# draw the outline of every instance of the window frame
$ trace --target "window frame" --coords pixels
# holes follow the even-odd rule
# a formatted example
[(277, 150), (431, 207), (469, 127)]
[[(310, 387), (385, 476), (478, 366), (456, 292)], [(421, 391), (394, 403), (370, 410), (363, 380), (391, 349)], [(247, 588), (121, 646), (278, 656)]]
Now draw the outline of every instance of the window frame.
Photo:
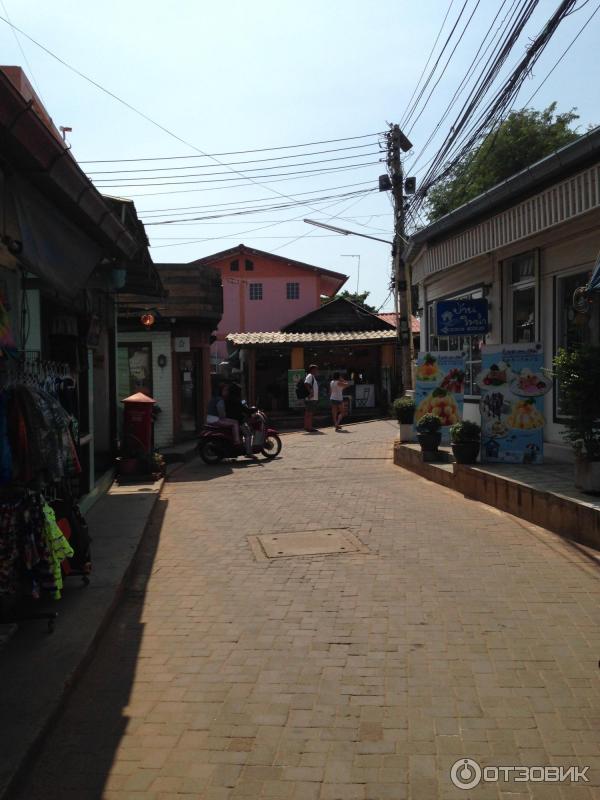
[(239, 272), (239, 261), (240, 260), (236, 259), (230, 262), (230, 271), (233, 272)]
[(286, 300), (300, 300), (300, 283), (296, 281), (291, 282), (286, 282)]
[(263, 282), (259, 282), (248, 283), (249, 290), (249, 294), (248, 296), (250, 301), (263, 301)]
[[(515, 342), (514, 329), (514, 304), (516, 294), (520, 291), (534, 288), (534, 323), (531, 343), (539, 341), (541, 328), (540, 309), (540, 252), (537, 248), (518, 253), (501, 261), (501, 268), (505, 283), (506, 332), (510, 334), (510, 343), (529, 343), (527, 342)], [(512, 279), (512, 267), (515, 260), (530, 254), (533, 256), (533, 275), (515, 282)]]

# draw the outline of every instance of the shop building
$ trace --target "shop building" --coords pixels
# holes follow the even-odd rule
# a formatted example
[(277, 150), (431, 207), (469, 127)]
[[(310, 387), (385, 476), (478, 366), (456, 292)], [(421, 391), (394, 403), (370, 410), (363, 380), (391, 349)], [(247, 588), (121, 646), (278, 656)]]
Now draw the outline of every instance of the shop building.
[(122, 398), (141, 391), (156, 399), (160, 411), (155, 422), (154, 445), (159, 448), (196, 436), (205, 420), (211, 389), (211, 365), (210, 348), (223, 311), (223, 296), (220, 272), (209, 266), (182, 264), (155, 264), (167, 296), (161, 300), (121, 294), (119, 301), (118, 368), (118, 395)]
[(2, 208), (0, 238), (0, 291), (2, 307), (0, 378), (3, 385), (25, 382), (45, 385), (69, 382), (77, 453), (80, 469), (77, 479), (76, 493), (90, 503), (110, 480), (117, 441), (115, 292), (128, 281), (130, 291), (143, 291), (147, 296), (163, 293), (148, 253), (148, 243), (132, 203), (103, 197), (80, 168), (20, 68), (0, 68), (0, 193)]
[[(482, 345), (541, 343), (546, 368), (551, 368), (554, 355), (560, 347), (571, 349), (580, 343), (600, 343), (600, 307), (594, 302), (586, 314), (575, 311), (572, 300), (575, 289), (588, 283), (600, 248), (600, 128), (596, 128), (562, 149), (536, 163), (414, 234), (406, 256), (414, 284), (418, 285), (421, 320), (421, 351), (466, 351), (465, 417), (478, 421)], [(469, 336), (441, 336), (435, 328), (436, 304), (441, 300), (488, 299), (488, 333)], [(559, 396), (555, 388), (544, 397), (544, 436), (546, 453), (570, 460), (572, 450), (563, 443)]]
[(343, 298), (338, 298), (299, 318), (277, 331), (229, 334), (227, 340), (240, 364), (240, 369), (248, 398), (269, 411), (300, 414), (304, 404), (295, 396), (295, 384), (310, 364), (315, 363), (319, 366), (320, 404), (323, 410), (329, 409), (328, 394), (329, 382), (334, 372), (338, 371), (348, 376), (352, 385), (346, 393), (353, 416), (373, 416), (387, 410), (395, 387), (395, 360), (397, 333), (393, 325), (378, 316)]
[(191, 263), (190, 267), (211, 267), (220, 271), (223, 288), (223, 312), (211, 350), (213, 365), (217, 366), (228, 357), (227, 337), (230, 333), (270, 331), (279, 331), (287, 324), (301, 316), (319, 308), (322, 296), (333, 297), (347, 281), (347, 276), (333, 271), (241, 245), (203, 258)]

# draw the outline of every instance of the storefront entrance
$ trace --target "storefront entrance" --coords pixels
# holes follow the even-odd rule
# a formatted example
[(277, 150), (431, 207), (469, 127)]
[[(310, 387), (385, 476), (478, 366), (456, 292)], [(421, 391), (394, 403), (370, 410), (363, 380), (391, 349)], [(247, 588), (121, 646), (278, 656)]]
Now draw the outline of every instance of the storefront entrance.
[(201, 368), (202, 353), (198, 350), (193, 350), (188, 353), (176, 353), (175, 390), (175, 434), (177, 438), (184, 439), (193, 437), (199, 430), (203, 421), (203, 372)]

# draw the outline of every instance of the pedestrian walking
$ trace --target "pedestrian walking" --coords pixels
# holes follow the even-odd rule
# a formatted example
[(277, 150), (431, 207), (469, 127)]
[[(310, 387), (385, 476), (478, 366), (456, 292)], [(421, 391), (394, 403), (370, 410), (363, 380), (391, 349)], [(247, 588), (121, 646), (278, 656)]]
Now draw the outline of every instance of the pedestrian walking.
[(306, 391), (304, 422), (304, 429), (308, 432), (313, 432), (316, 430), (313, 426), (313, 416), (318, 404), (319, 393), (318, 382), (316, 378), (318, 370), (317, 365), (313, 364), (309, 366), (307, 374), (305, 378)]
[(334, 372), (330, 384), (330, 401), (333, 421), (336, 431), (341, 430), (341, 424), (344, 414), (344, 405), (343, 390), (350, 385), (348, 381), (341, 377), (340, 372)]

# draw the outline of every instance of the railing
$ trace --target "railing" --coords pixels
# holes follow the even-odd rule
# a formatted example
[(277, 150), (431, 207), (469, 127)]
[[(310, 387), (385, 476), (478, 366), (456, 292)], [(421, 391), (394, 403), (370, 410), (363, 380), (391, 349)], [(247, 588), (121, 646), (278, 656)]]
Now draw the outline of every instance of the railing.
[(600, 163), (580, 173), (553, 186), (455, 236), (423, 250), (413, 266), (413, 278), (415, 282), (421, 281), (428, 275), (447, 269), (476, 257), (534, 235), (600, 207)]

